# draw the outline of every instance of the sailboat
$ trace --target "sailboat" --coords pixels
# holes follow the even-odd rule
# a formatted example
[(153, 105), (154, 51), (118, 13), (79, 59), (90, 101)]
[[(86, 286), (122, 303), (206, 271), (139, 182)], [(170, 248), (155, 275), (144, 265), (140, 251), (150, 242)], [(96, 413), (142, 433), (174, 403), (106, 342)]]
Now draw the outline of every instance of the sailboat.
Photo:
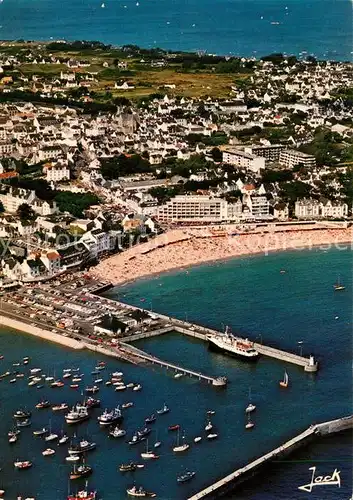
[(340, 276), (339, 275), (337, 281), (334, 285), (334, 290), (336, 291), (340, 291), (345, 290), (345, 286), (341, 284), (340, 280)]
[(142, 452), (141, 454), (141, 458), (148, 459), (157, 459), (160, 457), (153, 452), (154, 451), (149, 451), (148, 448), (148, 440), (147, 438), (146, 447), (146, 452)]
[(59, 436), (57, 434), (53, 433), (52, 434), (51, 419), (49, 422), (49, 435), (45, 437), (45, 441), (50, 442), (48, 441), (53, 441), (57, 439), (58, 439)]
[(209, 418), (205, 427), (205, 431), (209, 431), (212, 430), (213, 426), (210, 419)]
[(255, 424), (251, 421), (250, 415), (249, 413), (247, 414), (248, 418), (247, 422), (245, 426), (246, 429), (251, 429), (253, 428)]
[(154, 448), (157, 448), (161, 446), (161, 441), (158, 440), (158, 432), (156, 429), (156, 440), (154, 444)]
[(283, 381), (280, 381), (279, 383), (280, 387), (286, 388), (288, 387), (289, 379), (287, 372), (285, 370), (284, 377)]
[(248, 406), (247, 406), (245, 411), (246, 413), (250, 413), (256, 410), (256, 407), (253, 403), (252, 405), (251, 398), (251, 388), (249, 388), (249, 402)]
[(186, 451), (189, 447), (189, 444), (185, 443), (185, 434), (183, 434), (182, 440), (183, 442), (180, 446), (180, 429), (178, 429), (177, 441), (177, 445), (173, 447), (173, 451), (176, 452), (182, 452)]

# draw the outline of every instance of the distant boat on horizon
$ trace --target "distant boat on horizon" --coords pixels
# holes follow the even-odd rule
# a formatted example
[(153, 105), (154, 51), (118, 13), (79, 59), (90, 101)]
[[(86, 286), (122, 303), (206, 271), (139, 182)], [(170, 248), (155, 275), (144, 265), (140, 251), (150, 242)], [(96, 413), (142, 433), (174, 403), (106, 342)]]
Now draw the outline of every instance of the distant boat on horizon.
[(340, 291), (345, 290), (345, 286), (341, 284), (340, 277), (339, 275), (337, 281), (333, 286), (335, 291)]

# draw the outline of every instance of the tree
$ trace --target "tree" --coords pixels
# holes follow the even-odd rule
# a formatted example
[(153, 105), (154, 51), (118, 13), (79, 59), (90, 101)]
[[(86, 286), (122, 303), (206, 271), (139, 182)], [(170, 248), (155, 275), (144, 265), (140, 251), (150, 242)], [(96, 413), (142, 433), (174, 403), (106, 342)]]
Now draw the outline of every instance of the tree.
[(27, 204), (23, 202), (18, 208), (16, 213), (19, 218), (20, 218), (21, 222), (30, 222), (35, 220), (37, 216), (33, 209)]
[(211, 155), (214, 161), (217, 162), (221, 162), (223, 157), (223, 155), (220, 149), (216, 147), (214, 147), (211, 151)]

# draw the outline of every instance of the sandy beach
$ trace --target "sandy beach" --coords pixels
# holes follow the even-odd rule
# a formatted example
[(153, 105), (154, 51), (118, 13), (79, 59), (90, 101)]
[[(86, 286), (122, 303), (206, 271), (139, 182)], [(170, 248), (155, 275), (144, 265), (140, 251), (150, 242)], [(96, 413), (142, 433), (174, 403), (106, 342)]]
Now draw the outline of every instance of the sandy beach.
[(100, 262), (96, 267), (91, 269), (91, 273), (99, 279), (109, 280), (115, 285), (131, 281), (154, 274), (158, 274), (182, 267), (188, 267), (212, 261), (241, 256), (289, 250), (300, 250), (320, 246), (327, 250), (331, 247), (344, 249), (353, 248), (353, 232), (352, 228), (333, 229), (321, 228), (310, 229), (298, 226), (295, 228), (272, 231), (257, 230), (250, 233), (231, 231), (225, 229), (213, 230), (203, 228), (195, 229), (177, 229), (156, 237), (148, 242), (136, 246)]

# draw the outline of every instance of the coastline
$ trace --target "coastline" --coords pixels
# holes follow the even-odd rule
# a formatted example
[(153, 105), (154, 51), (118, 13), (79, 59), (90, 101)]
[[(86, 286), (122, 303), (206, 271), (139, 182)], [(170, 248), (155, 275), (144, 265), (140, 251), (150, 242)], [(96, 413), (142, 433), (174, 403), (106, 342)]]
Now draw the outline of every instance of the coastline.
[(217, 235), (201, 230), (174, 230), (159, 236), (152, 240), (127, 250), (102, 261), (90, 271), (92, 275), (99, 279), (109, 280), (114, 286), (123, 285), (139, 279), (148, 278), (179, 269), (183, 269), (208, 263), (227, 260), (233, 258), (260, 255), (267, 255), (274, 252), (301, 250), (322, 247), (327, 250), (332, 247), (344, 249), (353, 248), (353, 228), (334, 229), (317, 229), (313, 230), (298, 229), (293, 231), (259, 232), (223, 235)]
[(38, 338), (59, 344), (66, 347), (78, 350), (83, 348), (86, 346), (84, 344), (76, 340), (38, 327), (18, 320), (13, 319), (3, 315), (0, 315), (0, 327), (7, 327), (20, 332), (23, 333), (29, 334)]

